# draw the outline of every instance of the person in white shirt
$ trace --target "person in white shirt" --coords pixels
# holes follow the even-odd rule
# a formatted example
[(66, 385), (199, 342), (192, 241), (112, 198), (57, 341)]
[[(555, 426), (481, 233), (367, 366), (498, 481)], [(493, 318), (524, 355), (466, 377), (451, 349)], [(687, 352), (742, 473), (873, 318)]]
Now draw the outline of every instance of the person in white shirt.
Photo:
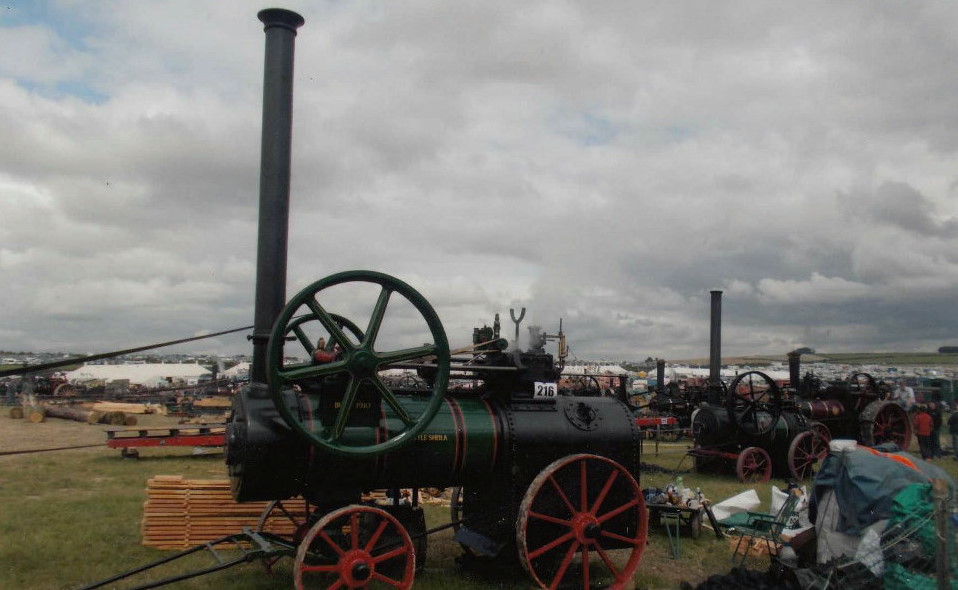
[(904, 380), (900, 380), (898, 384), (897, 396), (899, 403), (903, 406), (906, 411), (910, 411), (915, 404), (915, 394), (913, 389), (906, 384)]

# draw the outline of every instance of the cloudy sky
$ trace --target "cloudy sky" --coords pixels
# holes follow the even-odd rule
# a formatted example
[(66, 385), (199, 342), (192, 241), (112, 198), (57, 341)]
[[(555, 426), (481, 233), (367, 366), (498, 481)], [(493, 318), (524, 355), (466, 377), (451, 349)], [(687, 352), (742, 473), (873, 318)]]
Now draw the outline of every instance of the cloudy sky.
[[(958, 4), (951, 2), (590, 2), (294, 1), (283, 3), (307, 19), (297, 38), (288, 295), (320, 278), (345, 269), (372, 269), (400, 277), (434, 304), (454, 346), (469, 342), (473, 327), (525, 306), (530, 321), (555, 332), (560, 316), (575, 357), (628, 359), (702, 357), (708, 354), (709, 289), (724, 289), (724, 353), (781, 353), (802, 345), (822, 351), (927, 350), (958, 342), (958, 106)], [(254, 294), (264, 35), (256, 14), (262, 1), (3, 1), (0, 21), (0, 350), (103, 352), (249, 325)], [(242, 334), (167, 351), (230, 353), (251, 351)]]

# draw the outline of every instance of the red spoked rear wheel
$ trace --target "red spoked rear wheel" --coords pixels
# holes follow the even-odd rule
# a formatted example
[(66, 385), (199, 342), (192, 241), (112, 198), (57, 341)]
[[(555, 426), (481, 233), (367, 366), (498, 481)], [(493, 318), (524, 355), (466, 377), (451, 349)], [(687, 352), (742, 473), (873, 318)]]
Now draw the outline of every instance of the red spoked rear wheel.
[[(522, 565), (540, 587), (550, 589), (573, 586), (588, 589), (594, 583), (607, 583), (610, 588), (622, 588), (633, 577), (645, 548), (647, 531), (647, 514), (643, 495), (634, 477), (621, 465), (610, 459), (596, 455), (579, 454), (567, 456), (550, 464), (533, 481), (522, 500), (517, 527), (517, 544)], [(620, 549), (624, 550), (625, 556), (611, 553)]]
[(408, 533), (398, 520), (383, 510), (366, 506), (349, 506), (331, 512), (318, 521), (309, 531), (299, 547), (295, 561), (294, 582), (297, 590), (373, 588), (396, 588), (404, 590), (412, 587), (415, 571), (415, 551)]

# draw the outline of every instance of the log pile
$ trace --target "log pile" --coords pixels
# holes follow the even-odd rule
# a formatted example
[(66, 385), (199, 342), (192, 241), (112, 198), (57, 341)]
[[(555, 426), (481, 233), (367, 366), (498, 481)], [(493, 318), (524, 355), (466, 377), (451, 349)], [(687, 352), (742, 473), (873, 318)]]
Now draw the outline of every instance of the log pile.
[(121, 411), (108, 411), (106, 412), (88, 409), (78, 406), (74, 406), (51, 404), (43, 404), (42, 409), (45, 414), (51, 417), (95, 424), (123, 425), (130, 426), (136, 425), (137, 421), (136, 417), (128, 415)]
[[(270, 502), (237, 503), (232, 499), (228, 479), (185, 479), (181, 476), (170, 476), (158, 475), (147, 481), (147, 494), (141, 526), (142, 545), (161, 549), (183, 549), (239, 532), (245, 527), (255, 530), (263, 513)], [(284, 536), (292, 536), (295, 524), (286, 517), (279, 516), (268, 522), (265, 530)], [(300, 501), (289, 501), (283, 505), (299, 521), (303, 520), (304, 503)]]
[(100, 401), (93, 404), (90, 409), (103, 413), (112, 412), (121, 412), (125, 414), (144, 414), (163, 413), (163, 406), (156, 404), (121, 402)]

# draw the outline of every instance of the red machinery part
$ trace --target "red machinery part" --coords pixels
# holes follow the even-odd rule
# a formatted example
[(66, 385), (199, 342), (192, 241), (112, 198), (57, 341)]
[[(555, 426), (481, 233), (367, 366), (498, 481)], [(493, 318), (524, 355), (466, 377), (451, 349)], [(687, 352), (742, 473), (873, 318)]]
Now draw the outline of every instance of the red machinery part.
[(296, 590), (379, 587), (406, 590), (412, 587), (415, 573), (415, 550), (409, 534), (397, 519), (383, 510), (367, 506), (352, 505), (330, 512), (311, 527), (298, 549), (294, 567), (294, 582)]
[[(609, 588), (622, 589), (631, 579), (638, 566), (646, 544), (647, 528), (647, 514), (644, 498), (634, 477), (622, 466), (613, 460), (596, 455), (576, 454), (559, 459), (543, 469), (530, 485), (521, 503), (516, 532), (520, 561), (536, 583), (543, 588), (571, 587), (591, 588), (593, 576), (600, 577), (604, 573), (612, 578)], [(618, 568), (607, 551), (622, 548), (629, 550), (628, 558), (624, 566)], [(604, 567), (604, 571), (588, 567), (593, 558)], [(572, 566), (577, 553), (581, 553), (581, 565)]]
[(839, 400), (813, 400), (799, 404), (801, 410), (803, 414), (812, 420), (819, 420), (840, 417), (845, 411), (844, 405)]
[(744, 483), (764, 483), (770, 480), (772, 468), (772, 462), (768, 452), (761, 448), (757, 447), (747, 447), (739, 453), (736, 463), (736, 473), (740, 481)]

